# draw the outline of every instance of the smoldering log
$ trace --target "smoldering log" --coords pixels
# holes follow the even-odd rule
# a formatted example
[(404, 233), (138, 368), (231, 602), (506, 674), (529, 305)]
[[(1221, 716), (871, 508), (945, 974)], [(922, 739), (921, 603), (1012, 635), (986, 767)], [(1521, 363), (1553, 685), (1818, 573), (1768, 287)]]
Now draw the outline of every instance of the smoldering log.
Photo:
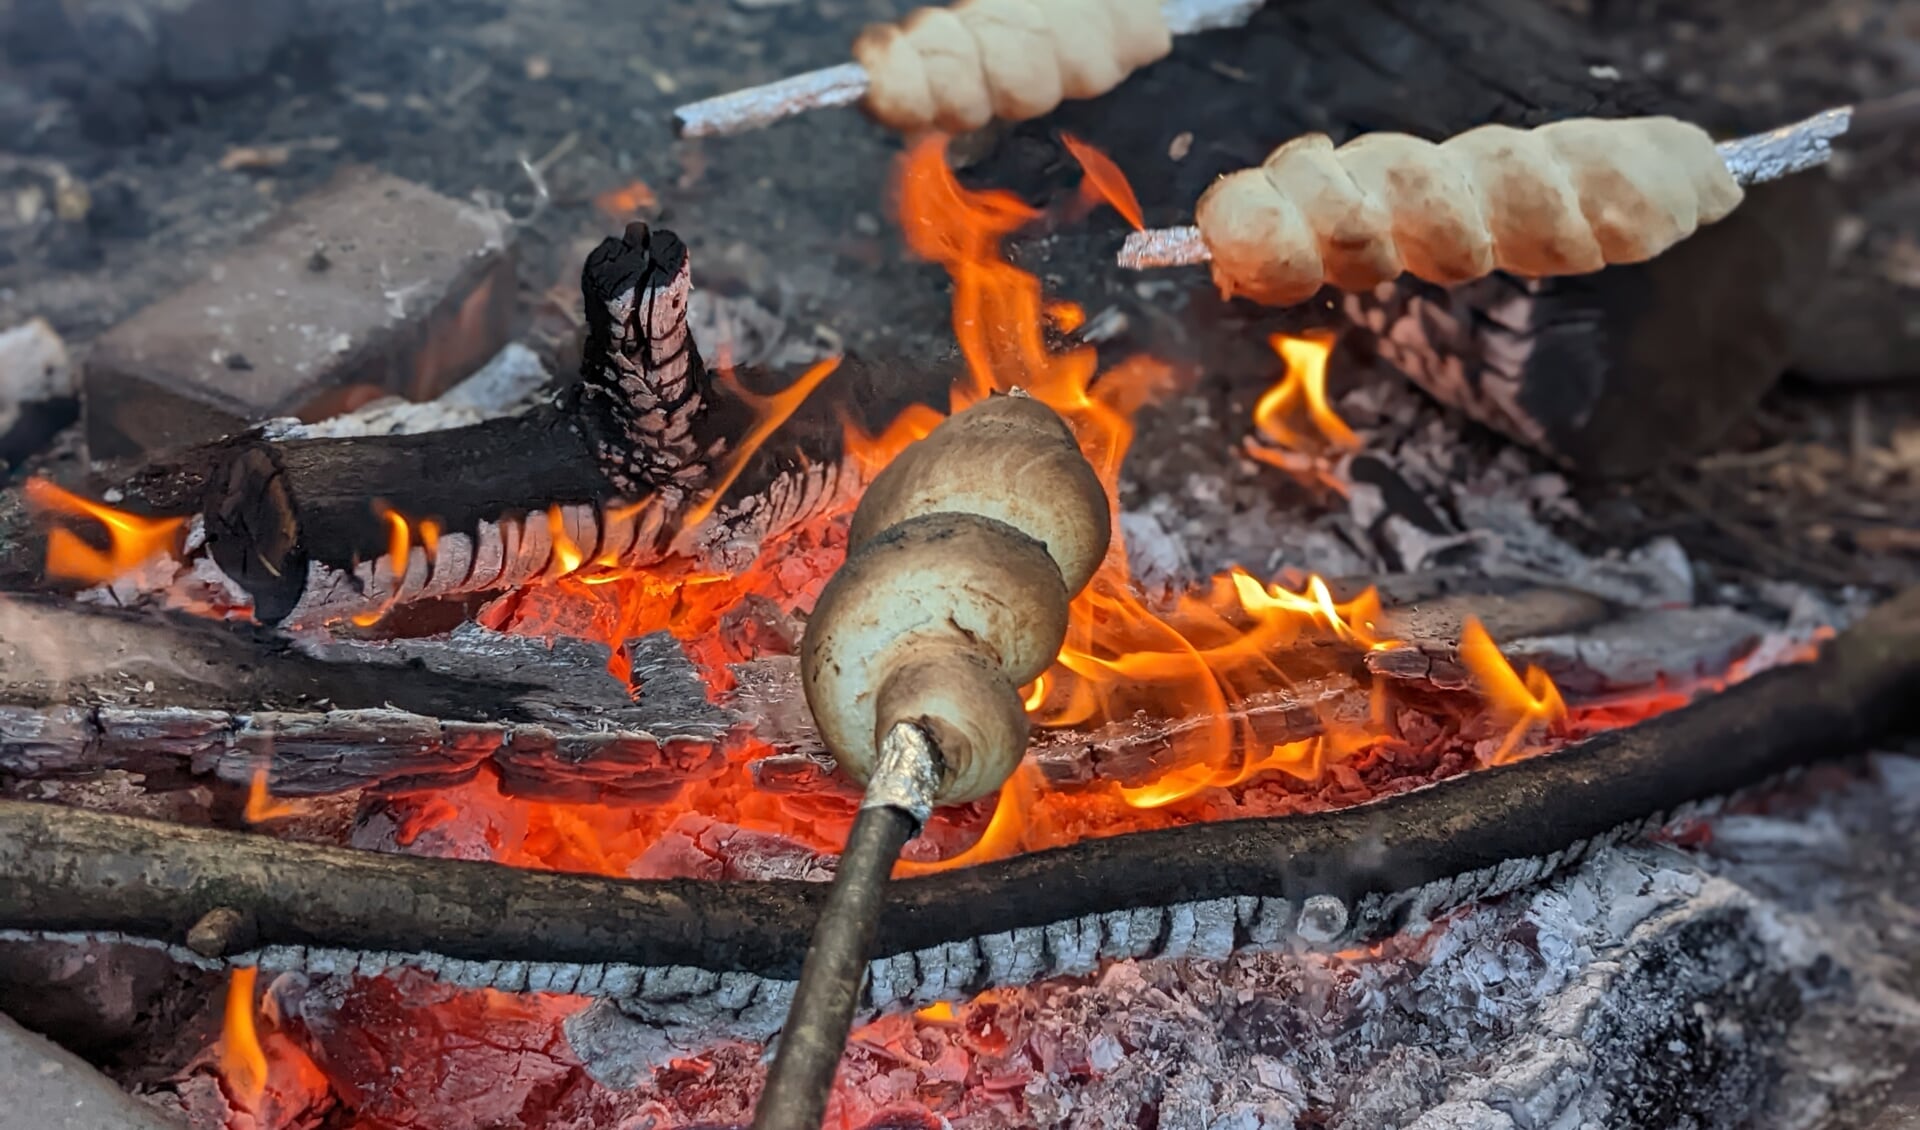
[(597, 644), (508, 636), (467, 624), (446, 637), (378, 642), (289, 637), (261, 628), (20, 598), (0, 603), (0, 774), (32, 779), (90, 775), (112, 767), (142, 773), (158, 786), (199, 774), (242, 785), (263, 767), (275, 796), (309, 796), (363, 789), (418, 789), (464, 781), (490, 763), (508, 792), (534, 798), (659, 803), (724, 766), (724, 738), (739, 719), (708, 701), (703, 681), (676, 641), (662, 633), (627, 642), (625, 649), (641, 691), (636, 698), (608, 669), (609, 650)]
[[(1100, 148), (1125, 171), (1151, 225), (1189, 223), (1194, 203), (1221, 174), (1260, 163), (1277, 143), (1318, 131), (1341, 143), (1363, 133), (1393, 131), (1436, 140), (1490, 123), (1526, 127), (1564, 117), (1667, 114), (1740, 132), (1771, 127), (1711, 90), (1685, 91), (1651, 81), (1635, 60), (1600, 56), (1592, 36), (1553, 6), (1526, 0), (1294, 0), (1263, 6), (1236, 32), (1181, 40), (1166, 65), (1144, 69), (1101, 100), (1067, 103), (1043, 119), (1017, 125), (970, 173), (1033, 199), (1036, 184), (1072, 192), (1080, 171), (1056, 140), (1064, 130)], [(1758, 190), (1734, 215), (1648, 263), (1614, 267), (1592, 276), (1534, 281), (1502, 275), (1451, 290), (1403, 280), (1361, 296), (1326, 292), (1357, 337), (1375, 344), (1381, 357), (1438, 398), (1584, 473), (1628, 476), (1696, 454), (1746, 415), (1792, 360), (1791, 337), (1822, 279), (1835, 213), (1810, 174)], [(1020, 251), (1029, 270), (1063, 277), (1076, 297), (1099, 292), (1139, 328), (1129, 345), (1226, 373), (1251, 371), (1233, 351), (1254, 327), (1291, 330), (1324, 321), (1325, 304), (1273, 311), (1240, 299), (1223, 308), (1206, 270), (1194, 267), (1156, 277), (1153, 298), (1128, 293), (1136, 280), (1111, 268), (1118, 221), (1034, 240)], [(1185, 288), (1194, 310), (1175, 320), (1164, 315), (1174, 287)], [(1169, 148), (1182, 134), (1205, 140), (1170, 161)]]
[[(1462, 626), (1469, 617), (1480, 621), (1507, 660), (1521, 670), (1536, 665), (1547, 671), (1571, 702), (1628, 692), (1684, 687), (1727, 672), (1731, 665), (1763, 647), (1790, 644), (1793, 638), (1754, 616), (1721, 608), (1629, 610), (1581, 591), (1484, 578), (1462, 581), (1402, 574), (1386, 598), (1407, 600), (1384, 609), (1374, 629), (1392, 642), (1355, 654), (1305, 639), (1292, 655), (1267, 657), (1290, 674), (1289, 682), (1250, 694), (1217, 716), (1125, 717), (1095, 727), (1040, 731), (1035, 735), (1031, 759), (1051, 786), (1069, 788), (1101, 781), (1137, 788), (1175, 767), (1184, 738), (1223, 723), (1253, 749), (1295, 743), (1324, 733), (1330, 725), (1365, 728), (1374, 709), (1374, 680), (1389, 679), (1398, 690), (1421, 696), (1459, 692), (1478, 694), (1458, 652)], [(735, 666), (734, 708), (753, 720), (755, 736), (786, 752), (784, 761), (755, 763), (775, 774), (799, 772), (804, 781), (818, 778), (808, 767), (826, 754), (801, 703), (796, 660), (771, 656)], [(1334, 583), (1338, 598), (1349, 599), (1369, 584), (1360, 577)]]
[[(515, 587), (548, 570), (557, 531), (588, 556), (620, 560), (657, 549), (667, 520), (706, 485), (746, 422), (747, 406), (720, 394), (686, 327), (692, 263), (677, 236), (636, 224), (621, 239), (606, 239), (588, 258), (581, 274), (589, 334), (580, 380), (553, 403), (526, 415), (419, 435), (273, 441), (255, 432), (212, 451), (202, 508), (210, 553), (222, 570), (253, 597), (257, 617), (268, 622), (321, 619), (427, 598)], [(440, 534), (391, 560), (393, 524), (387, 509), (414, 523), (434, 521)], [(561, 530), (553, 531), (544, 512), (559, 506)]]
[[(710, 371), (687, 327), (692, 263), (676, 235), (636, 224), (589, 255), (581, 275), (587, 326), (580, 379), (549, 403), (515, 416), (417, 434), (287, 439), (263, 430), (161, 457), (103, 480), (118, 487), (124, 508), (146, 514), (200, 513), (212, 561), (252, 599), (258, 620), (297, 626), (381, 613), (398, 605), (511, 589), (560, 568), (562, 541), (583, 560), (630, 567), (656, 561), (676, 543), (716, 569), (737, 566), (769, 536), (851, 494), (858, 481), (844, 466), (845, 411), (873, 432), (911, 403), (945, 405), (952, 374), (924, 368), (886, 369), (849, 357), (754, 455), (736, 468), (738, 449), (766, 398), (792, 382), (787, 375), (745, 368), (726, 375)], [(23, 516), (0, 500), (0, 581), (36, 574), (45, 548)], [(732, 475), (700, 529), (684, 531), (685, 518)], [(393, 560), (395, 525), (389, 514), (407, 521), (406, 558)]]
[[(1595, 850), (1786, 772), (1856, 752), (1912, 718), (1920, 668), (1920, 589), (1892, 601), (1830, 643), (1816, 661), (1765, 673), (1690, 706), (1541, 758), (1475, 773), (1365, 806), (1311, 815), (1215, 823), (1113, 837), (894, 884), (879, 935), (871, 1004), (916, 1001), (1092, 968), (1101, 956), (1221, 956), (1239, 946), (1290, 944), (1350, 947), (1418, 926), (1450, 908), (1531, 884)], [(608, 979), (629, 996), (684, 1003), (703, 994), (737, 1014), (796, 977), (825, 888), (801, 882), (630, 881), (523, 871), (488, 863), (410, 858), (320, 847), (22, 802), (0, 802), (0, 930), (8, 936), (99, 935), (165, 946), (183, 960), (205, 961), (182, 944), (202, 915), (224, 906), (253, 919), (264, 948), (229, 959), (280, 968), (376, 971), (399, 963), (426, 967), (465, 984), (538, 985), (611, 996)]]

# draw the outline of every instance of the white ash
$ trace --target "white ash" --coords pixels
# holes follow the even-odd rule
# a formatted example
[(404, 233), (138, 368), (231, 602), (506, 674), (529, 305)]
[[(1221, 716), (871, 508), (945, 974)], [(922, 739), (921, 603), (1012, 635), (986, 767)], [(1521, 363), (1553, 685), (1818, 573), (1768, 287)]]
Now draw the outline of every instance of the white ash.
[[(1235, 564), (1263, 577), (1286, 571), (1330, 576), (1371, 576), (1445, 568), (1575, 587), (1629, 607), (1671, 607), (1694, 603), (1696, 581), (1685, 551), (1670, 538), (1658, 538), (1624, 552), (1585, 554), (1555, 530), (1583, 521), (1564, 476), (1518, 448), (1469, 437), (1459, 414), (1436, 403), (1396, 373), (1376, 365), (1336, 399), (1336, 409), (1362, 439), (1361, 453), (1339, 462), (1348, 481), (1348, 498), (1300, 487), (1281, 472), (1235, 453), (1233, 446), (1254, 430), (1244, 407), (1196, 393), (1159, 407), (1162, 430), (1177, 421), (1177, 442), (1133, 452), (1123, 480), (1121, 528), (1135, 575), (1148, 592), (1177, 592)], [(1222, 412), (1240, 417), (1220, 423)]]
[[(1920, 828), (1920, 760), (1880, 755), (1867, 776), (1837, 772), (1699, 824), (1695, 850), (1642, 841), (1598, 849), (1575, 870), (1507, 899), (1464, 907), (1418, 938), (1405, 934), (1369, 952), (1326, 955), (1305, 942), (1340, 934), (1342, 908), (1311, 899), (1302, 917), (1278, 900), (1243, 898), (1109, 914), (953, 944), (874, 963), (873, 1001), (905, 1007), (1047, 975), (1019, 996), (1028, 1022), (1021, 1062), (1053, 1062), (1069, 1047), (1095, 1066), (1089, 1071), (1037, 1071), (1018, 1093), (1026, 1125), (1083, 1127), (1134, 1126), (1150, 1112), (1163, 1128), (1328, 1126), (1344, 1130), (1379, 1127), (1741, 1126), (1814, 1127), (1895, 1071), (1920, 1044)], [(272, 946), (228, 959), (317, 981), (411, 966), (461, 986), (574, 993), (606, 998), (567, 1023), (575, 1052), (605, 1086), (647, 1087), (653, 1067), (726, 1039), (767, 1040), (783, 1018), (792, 983), (698, 969), (456, 960), (441, 956)], [(1529, 887), (1546, 863), (1521, 860), (1489, 877), (1443, 885), (1461, 892)], [(164, 949), (175, 960), (212, 971), (225, 965), (181, 947), (114, 937), (3, 934), (0, 939), (123, 941)], [(944, 1112), (956, 1130), (998, 1125), (984, 1108)], [(1346, 935), (1386, 910), (1366, 904), (1352, 909)]]
[[(1920, 936), (1920, 761), (1879, 757), (1876, 776), (1816, 797), (1802, 815), (1724, 816), (1705, 826), (1717, 845), (1698, 852), (1642, 843), (1605, 850), (1578, 870), (1536, 891), (1461, 913), (1417, 946), (1396, 942), (1377, 955), (1333, 957), (1285, 952), (1241, 953), (1224, 962), (1112, 962), (1092, 981), (1050, 982), (1031, 991), (1028, 1037), (1008, 1058), (1085, 1058), (1093, 1076), (1037, 1071), (1021, 1092), (1028, 1126), (1127, 1127), (1150, 1117), (1167, 1130), (1294, 1127), (1543, 1130), (1548, 1127), (1815, 1127), (1894, 1074), (1920, 1044), (1920, 969), (1910, 960)], [(1006, 1124), (1003, 1111), (942, 1111), (956, 1130)]]
[(816, 326), (806, 338), (795, 335), (785, 314), (770, 310), (749, 295), (728, 295), (709, 288), (695, 288), (690, 296), (687, 317), (689, 330), (707, 362), (717, 367), (764, 366), (777, 370), (808, 365), (843, 351), (838, 336), (824, 326)]
[(4, 435), (16, 424), (23, 409), (31, 404), (75, 396), (74, 368), (64, 341), (43, 318), (35, 318), (0, 333), (0, 435)]
[(289, 419), (272, 420), (261, 428), (266, 439), (278, 440), (418, 434), (477, 424), (493, 418), (517, 415), (534, 406), (552, 379), (538, 357), (523, 344), (510, 343), (480, 370), (432, 401), (415, 402), (396, 397), (383, 397), (350, 412), (311, 424)]

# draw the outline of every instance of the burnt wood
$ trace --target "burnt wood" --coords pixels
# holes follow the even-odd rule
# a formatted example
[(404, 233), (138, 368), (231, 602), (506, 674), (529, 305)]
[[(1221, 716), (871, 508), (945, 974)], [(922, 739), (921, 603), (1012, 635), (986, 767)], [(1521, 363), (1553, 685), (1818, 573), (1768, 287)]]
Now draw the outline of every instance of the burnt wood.
[(0, 778), (88, 777), (111, 767), (142, 773), (155, 791), (206, 774), (244, 784), (263, 766), (275, 796), (308, 796), (364, 789), (416, 789), (468, 779), (485, 764), (496, 768), (506, 791), (540, 799), (658, 803), (725, 765), (723, 742), (737, 717), (709, 703), (701, 676), (671, 637), (662, 633), (627, 642), (624, 649), (643, 688), (636, 698), (608, 669), (608, 651), (599, 645), (503, 635), (468, 625), (445, 637), (380, 642), (288, 637), (266, 629), (187, 617), (141, 614), (24, 597), (0, 603)]
[[(1214, 823), (1096, 840), (893, 885), (876, 952), (886, 956), (1109, 912), (1242, 897), (1302, 900), (1326, 895), (1350, 906), (1398, 906), (1395, 913), (1356, 913), (1350, 926), (1323, 939), (1343, 944), (1374, 940), (1407, 926), (1408, 892), (1531, 860), (1530, 876), (1548, 874), (1603, 838), (1689, 804), (1719, 798), (1806, 765), (1850, 755), (1914, 719), (1915, 688), (1920, 684), (1920, 589), (1883, 605), (1805, 665), (1768, 672), (1680, 710), (1544, 757), (1471, 774), (1370, 805), (1314, 815)], [(0, 930), (105, 932), (180, 944), (202, 915), (225, 906), (255, 919), (261, 943), (436, 954), (474, 960), (685, 966), (790, 979), (798, 972), (825, 887), (797, 882), (628, 881), (522, 871), (487, 863), (407, 858), (297, 844), (30, 803), (0, 801)], [(1500, 886), (1457, 883), (1421, 905), (1431, 914)]]
[[(712, 558), (713, 567), (737, 567), (766, 537), (847, 495), (858, 482), (845, 463), (846, 424), (876, 433), (912, 403), (946, 407), (953, 372), (939, 367), (885, 366), (848, 357), (737, 470), (740, 443), (773, 397), (797, 376), (749, 368), (723, 374), (709, 371), (686, 325), (692, 266), (685, 246), (674, 233), (635, 224), (591, 252), (581, 274), (587, 327), (580, 380), (527, 414), (420, 434), (291, 439), (260, 430), (104, 473), (96, 483), (120, 488), (123, 508), (150, 515), (200, 513), (212, 559), (251, 599), (261, 622), (310, 624), (388, 611), (399, 604), (510, 589), (546, 569), (546, 512), (555, 505), (588, 515), (583, 550), (590, 558), (611, 554), (626, 566), (644, 565), (677, 548)], [(46, 541), (14, 495), (0, 495), (0, 588), (35, 588)], [(423, 555), (418, 523), (431, 519), (456, 551), (443, 558), (389, 563), (390, 511), (410, 520), (415, 554)], [(686, 516), (735, 471), (702, 527), (682, 544)], [(623, 525), (608, 518), (608, 508), (625, 509)]]
[(697, 489), (708, 468), (705, 459), (726, 449), (725, 437), (737, 432), (740, 409), (717, 405), (712, 381), (686, 328), (691, 266), (685, 245), (673, 233), (634, 223), (621, 238), (609, 238), (589, 254), (581, 273), (589, 337), (579, 383), (527, 416), (425, 434), (275, 442), (254, 434), (237, 438), (215, 457), (202, 505), (210, 551), (222, 570), (253, 597), (258, 618), (277, 623), (293, 612), (309, 582), (311, 560), (345, 571), (386, 553), (389, 525), (378, 508), (385, 506), (414, 521), (431, 518), (448, 531), (476, 537), (480, 520), (537, 513), (554, 504), (639, 502), (675, 481), (683, 489)]
[[(1407, 279), (1358, 296), (1329, 289), (1317, 300), (1286, 311), (1219, 299), (1204, 266), (1142, 275), (1111, 267), (1122, 225), (1110, 213), (1022, 248), (1024, 265), (1067, 282), (1065, 291), (1095, 310), (1104, 301), (1128, 312), (1138, 337), (1124, 344), (1218, 372), (1271, 374), (1258, 360), (1263, 332), (1343, 320), (1390, 365), (1475, 419), (1586, 473), (1631, 474), (1695, 453), (1744, 417), (1792, 361), (1793, 331), (1822, 281), (1834, 210), (1815, 173), (1754, 191), (1739, 211), (1650, 263), (1613, 267), (1592, 276), (1531, 282), (1504, 275), (1450, 290)], [(1194, 204), (1220, 174), (1260, 163), (1276, 145), (1306, 132), (1325, 132), (1339, 143), (1366, 132), (1395, 131), (1438, 140), (1490, 122), (1525, 127), (1568, 117), (1673, 114), (1730, 135), (1779, 125), (1745, 118), (1707, 93), (1687, 93), (1647, 79), (1630, 60), (1609, 58), (1589, 32), (1541, 0), (1295, 0), (1265, 5), (1244, 28), (1180, 38), (1171, 56), (1100, 99), (1067, 104), (1046, 119), (1013, 128), (969, 173), (982, 184), (1066, 195), (1077, 187), (1081, 171), (1056, 140), (1065, 130), (1111, 154), (1133, 183), (1151, 228), (1191, 223)], [(1169, 318), (1169, 293), (1185, 299), (1186, 311)], [(1157, 286), (1151, 297), (1131, 292), (1143, 280)]]

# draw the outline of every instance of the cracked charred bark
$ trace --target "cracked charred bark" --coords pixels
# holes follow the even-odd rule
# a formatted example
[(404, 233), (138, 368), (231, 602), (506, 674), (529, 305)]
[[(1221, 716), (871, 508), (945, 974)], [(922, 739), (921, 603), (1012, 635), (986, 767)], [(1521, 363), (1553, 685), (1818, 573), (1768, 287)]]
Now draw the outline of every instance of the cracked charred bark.
[[(1298, 941), (1336, 947), (1368, 942), (1428, 920), (1451, 907), (1520, 888), (1652, 824), (1802, 766), (1858, 750), (1910, 716), (1913, 686), (1920, 677), (1920, 592), (1884, 604), (1807, 665), (1768, 672), (1680, 710), (1537, 759), (1471, 774), (1367, 806), (1306, 816), (1228, 822), (1124, 835), (894, 884), (878, 944), (871, 998), (878, 1005), (1092, 968), (1101, 956), (1223, 955), (1242, 945)], [(459, 983), (556, 986), (603, 995), (656, 991), (662, 999), (720, 993), (746, 1007), (796, 975), (823, 889), (798, 882), (633, 882), (321, 848), (33, 804), (0, 802), (0, 931), (111, 935), (179, 949), (194, 921), (222, 906), (252, 917), (267, 948), (242, 958), (272, 967), (423, 965)]]

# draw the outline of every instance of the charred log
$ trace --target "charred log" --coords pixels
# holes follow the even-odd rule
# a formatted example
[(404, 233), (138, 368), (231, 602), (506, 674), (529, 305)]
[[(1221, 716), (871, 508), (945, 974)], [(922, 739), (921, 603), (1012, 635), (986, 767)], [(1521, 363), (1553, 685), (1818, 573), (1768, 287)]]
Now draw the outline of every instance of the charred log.
[[(635, 224), (619, 239), (607, 239), (588, 257), (581, 276), (590, 336), (581, 381), (555, 402), (528, 415), (423, 435), (275, 441), (254, 434), (234, 440), (214, 455), (203, 504), (209, 549), (220, 568), (253, 597), (258, 618), (276, 623), (293, 617), (311, 590), (328, 612), (356, 602), (351, 595), (322, 592), (336, 573), (376, 607), (409, 599), (510, 587), (546, 569), (553, 540), (541, 512), (554, 505), (598, 521), (612, 502), (644, 503), (659, 514), (672, 511), (701, 486), (739, 426), (739, 407), (722, 403), (685, 325), (692, 267), (685, 247), (674, 234)], [(445, 535), (400, 561), (388, 560), (392, 528), (386, 509), (412, 522), (433, 521)], [(644, 540), (637, 529), (605, 539), (618, 555), (643, 551), (662, 531), (658, 516)], [(602, 551), (596, 535), (588, 552)]]
[[(741, 444), (772, 394), (792, 383), (791, 376), (753, 370), (710, 372), (687, 326), (692, 267), (684, 244), (672, 233), (635, 224), (621, 238), (608, 238), (587, 258), (581, 277), (588, 325), (580, 379), (551, 402), (521, 415), (417, 434), (291, 439), (265, 430), (169, 455), (111, 478), (130, 510), (155, 514), (200, 513), (211, 559), (251, 598), (260, 621), (301, 625), (380, 614), (398, 605), (512, 589), (562, 567), (568, 555), (609, 567), (655, 561), (676, 544), (718, 566), (736, 565), (767, 537), (840, 501), (857, 483), (843, 465), (845, 422), (835, 406), (854, 406), (852, 421), (874, 432), (910, 403), (945, 404), (950, 374), (922, 368), (903, 375), (848, 359), (768, 442), (749, 454)], [(45, 547), (17, 506), (0, 505), (0, 581), (16, 587), (36, 572)], [(696, 508), (711, 515), (695, 530), (684, 529)], [(397, 522), (405, 532), (405, 556), (395, 558)]]
[[(1480, 772), (1367, 806), (1307, 816), (1219, 823), (1114, 837), (896, 884), (881, 931), (871, 1001), (880, 1006), (1091, 968), (1100, 956), (1221, 955), (1241, 945), (1351, 945), (1413, 928), (1452, 907), (1521, 888), (1611, 843), (1794, 769), (1854, 752), (1912, 718), (1913, 688), (1920, 679), (1920, 593), (1905, 594), (1832, 642), (1816, 662), (1761, 675), (1686, 708), (1538, 759)], [(255, 921), (264, 949), (238, 958), (271, 966), (375, 970), (397, 964), (421, 965), (466, 983), (495, 976), (507, 987), (541, 987), (665, 1000), (720, 993), (739, 1011), (797, 973), (824, 887), (799, 882), (632, 882), (322, 848), (27, 803), (0, 802), (0, 932), (104, 934), (166, 946), (184, 961), (204, 961), (182, 944), (202, 915), (225, 906)]]
[[(1327, 292), (1358, 337), (1423, 388), (1477, 420), (1586, 473), (1628, 475), (1697, 453), (1743, 417), (1793, 360), (1793, 333), (1819, 290), (1835, 211), (1814, 176), (1757, 189), (1735, 214), (1649, 263), (1610, 268), (1594, 276), (1532, 282), (1502, 275), (1450, 290), (1406, 280), (1362, 296)], [(1716, 96), (1661, 87), (1628, 60), (1596, 58), (1592, 37), (1549, 5), (1529, 0), (1303, 0), (1267, 5), (1236, 31), (1181, 38), (1166, 64), (1145, 70), (1099, 101), (1070, 102), (1044, 120), (1016, 127), (979, 166), (982, 180), (1033, 195), (1036, 185), (1070, 191), (1080, 173), (1054, 138), (1063, 129), (1094, 143), (1125, 169), (1153, 227), (1191, 222), (1193, 204), (1218, 175), (1259, 163), (1277, 143), (1316, 130), (1343, 142), (1364, 132), (1395, 131), (1438, 140), (1490, 122), (1525, 127), (1565, 117), (1671, 114), (1733, 134), (1777, 124), (1731, 118)], [(1109, 229), (1051, 235), (1027, 248), (1029, 268), (1065, 276), (1077, 298), (1097, 289), (1143, 331), (1130, 345), (1225, 372), (1248, 370), (1230, 351), (1255, 328), (1293, 329), (1324, 319), (1325, 302), (1284, 311), (1218, 301), (1203, 268), (1177, 275), (1192, 300), (1192, 312), (1168, 319), (1164, 294), (1148, 300), (1127, 292), (1137, 279), (1088, 271), (1085, 263), (1110, 264), (1117, 236)]]
[(608, 652), (596, 644), (505, 636), (468, 625), (444, 638), (382, 642), (289, 638), (266, 630), (185, 618), (147, 616), (23, 599), (0, 605), (0, 775), (34, 779), (91, 775), (112, 767), (145, 774), (156, 786), (200, 774), (243, 785), (263, 768), (274, 795), (308, 796), (362, 789), (415, 789), (463, 781), (490, 764), (510, 792), (556, 800), (618, 799), (659, 803), (724, 765), (722, 741), (736, 717), (709, 704), (701, 678), (671, 637), (662, 634), (631, 641), (624, 647), (642, 690), (637, 699), (607, 670)]

